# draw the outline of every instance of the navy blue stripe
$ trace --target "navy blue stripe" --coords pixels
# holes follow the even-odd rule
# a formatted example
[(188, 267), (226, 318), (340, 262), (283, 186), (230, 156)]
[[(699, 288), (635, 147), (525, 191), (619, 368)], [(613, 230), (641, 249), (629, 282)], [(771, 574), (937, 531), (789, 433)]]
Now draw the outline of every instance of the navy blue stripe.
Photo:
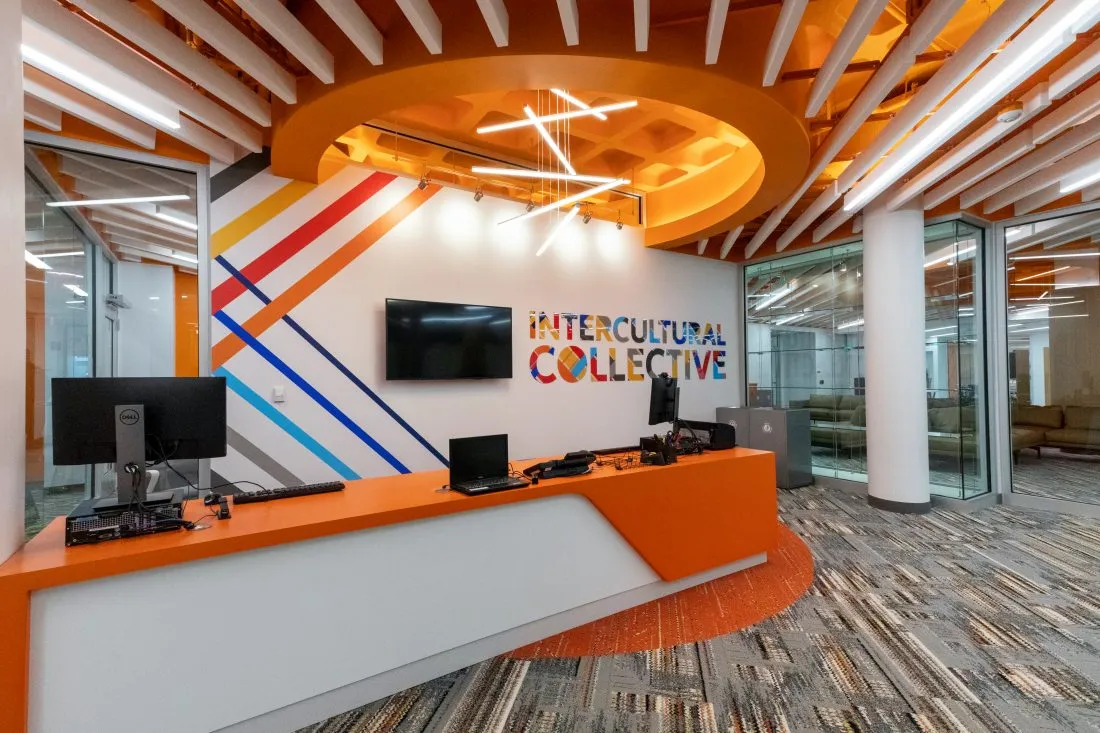
[(358, 437), (396, 470), (401, 473), (410, 473), (409, 469), (327, 398), (284, 362), (223, 311), (219, 311), (214, 314), (215, 318), (241, 339), (253, 350), (305, 392), (316, 402)]
[[(313, 347), (386, 413), (446, 467), (449, 467), (449, 461), (440, 452), (371, 389), (351, 370), (313, 337), (292, 318), (287, 314), (282, 320)], [(266, 305), (272, 301), (260, 289), (222, 256), (217, 256), (216, 260), (224, 269)]]

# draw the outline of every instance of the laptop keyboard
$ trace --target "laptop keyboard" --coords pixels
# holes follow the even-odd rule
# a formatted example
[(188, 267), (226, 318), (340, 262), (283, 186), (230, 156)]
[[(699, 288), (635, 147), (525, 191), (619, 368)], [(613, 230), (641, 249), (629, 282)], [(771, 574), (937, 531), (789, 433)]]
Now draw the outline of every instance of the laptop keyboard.
[(480, 480), (463, 482), (459, 485), (467, 489), (478, 488), (495, 488), (508, 485), (515, 480), (507, 476), (502, 478), (489, 478)]

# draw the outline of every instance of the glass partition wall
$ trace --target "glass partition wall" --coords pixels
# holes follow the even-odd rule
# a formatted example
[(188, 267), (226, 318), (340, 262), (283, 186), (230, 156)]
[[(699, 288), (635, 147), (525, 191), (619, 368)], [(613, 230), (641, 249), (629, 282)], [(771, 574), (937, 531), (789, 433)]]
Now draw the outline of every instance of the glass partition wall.
[[(865, 382), (862, 243), (850, 243), (745, 266), (747, 406), (805, 409), (810, 413), (813, 472), (817, 475), (866, 482), (867, 435), (865, 402), (867, 390), (877, 388)], [(932, 493), (962, 500), (990, 491), (987, 473), (985, 365), (981, 273), (983, 230), (955, 221), (926, 227), (925, 281), (926, 285), (926, 357), (928, 417), (928, 445)]]
[(1006, 229), (1007, 333), (1012, 492), (1036, 497), (1100, 505), (1100, 210), (1055, 217)]

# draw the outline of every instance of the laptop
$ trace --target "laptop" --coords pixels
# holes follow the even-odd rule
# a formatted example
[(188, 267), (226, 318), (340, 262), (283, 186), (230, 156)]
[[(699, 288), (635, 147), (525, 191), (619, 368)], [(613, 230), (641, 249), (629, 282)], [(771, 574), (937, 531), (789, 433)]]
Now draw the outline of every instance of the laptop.
[(506, 434), (451, 439), (449, 444), (450, 484), (451, 489), (467, 495), (476, 495), (528, 486), (528, 481), (509, 476), (508, 451), (508, 440)]

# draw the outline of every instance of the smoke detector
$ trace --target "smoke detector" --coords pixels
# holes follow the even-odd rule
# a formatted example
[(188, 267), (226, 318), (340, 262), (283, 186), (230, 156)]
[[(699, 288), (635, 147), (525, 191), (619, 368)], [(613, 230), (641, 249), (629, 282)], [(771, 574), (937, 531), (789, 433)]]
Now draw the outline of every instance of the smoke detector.
[(1000, 108), (997, 114), (998, 121), (1005, 124), (1010, 124), (1016, 122), (1022, 117), (1024, 109), (1022, 103), (1019, 101), (1007, 104)]

